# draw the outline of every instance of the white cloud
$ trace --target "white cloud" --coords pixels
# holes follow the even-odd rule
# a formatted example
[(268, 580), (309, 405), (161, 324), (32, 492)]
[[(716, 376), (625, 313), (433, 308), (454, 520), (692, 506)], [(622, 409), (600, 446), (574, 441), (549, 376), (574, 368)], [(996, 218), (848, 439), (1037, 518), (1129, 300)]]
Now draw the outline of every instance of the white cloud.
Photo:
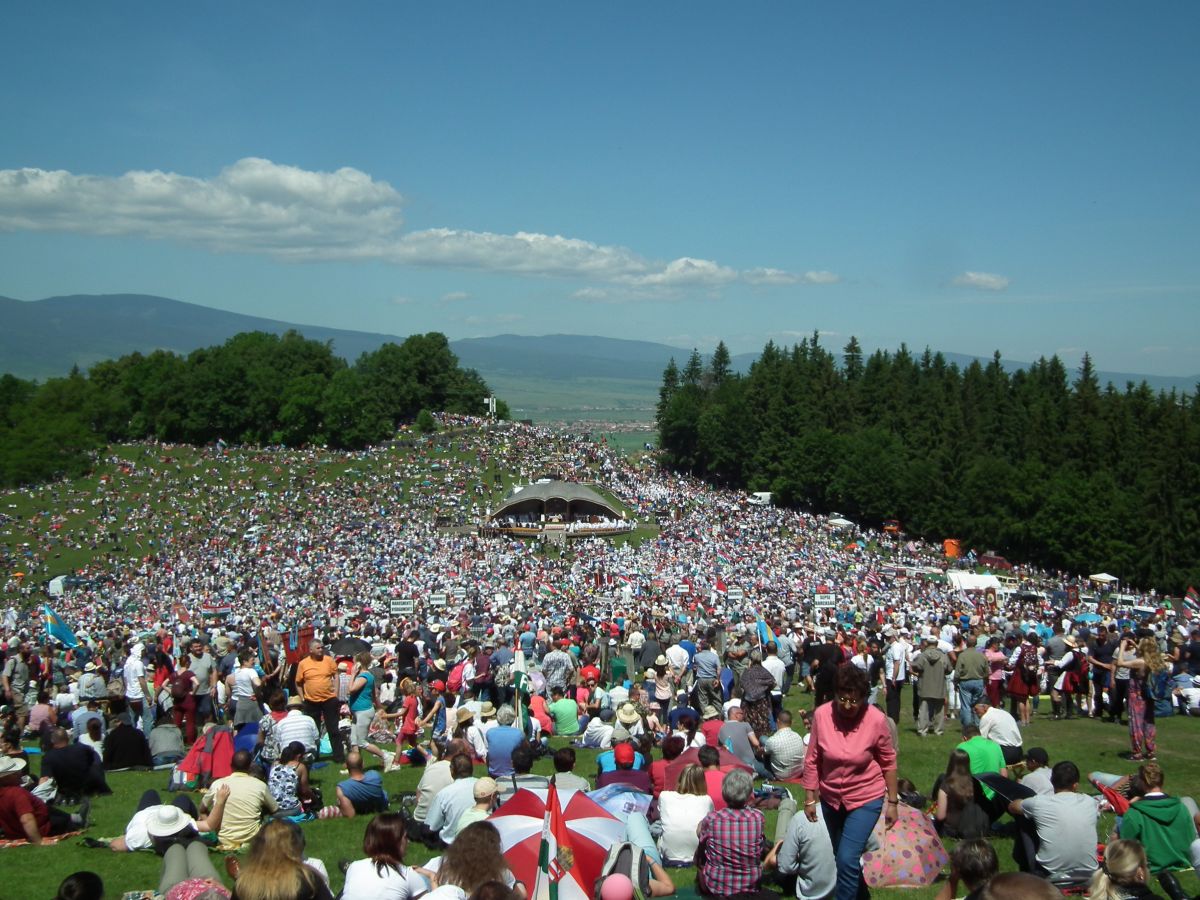
[(742, 280), (753, 285), (788, 285), (800, 283), (815, 285), (837, 284), (841, 279), (836, 273), (824, 270), (809, 271), (799, 274), (775, 268), (751, 268), (740, 273)]
[(592, 287), (585, 287), (575, 291), (570, 295), (575, 299), (594, 302), (601, 302), (609, 299), (609, 292), (603, 289)]
[(522, 231), (507, 235), (448, 228), (404, 232), (403, 197), (389, 184), (352, 167), (319, 173), (258, 158), (245, 158), (207, 179), (159, 171), (132, 171), (119, 176), (95, 176), (31, 168), (0, 170), (0, 231), (45, 231), (172, 240), (222, 252), (262, 254), (284, 260), (381, 261), (410, 266), (470, 269), (521, 275), (580, 278), (652, 290), (721, 286), (739, 279), (757, 284), (828, 283), (838, 276), (821, 272), (795, 276), (778, 269), (759, 268), (741, 272), (710, 260), (685, 257), (663, 262), (646, 259), (628, 248), (561, 236)]
[(953, 285), (989, 291), (1002, 291), (1008, 288), (1010, 282), (1007, 277), (993, 273), (966, 271), (957, 276), (953, 280)]
[(742, 273), (743, 280), (752, 285), (790, 285), (800, 281), (800, 276), (784, 270), (772, 268), (751, 268)]
[(440, 298), (439, 302), (445, 304), (462, 302), (470, 299), (470, 294), (463, 291), (454, 291), (443, 294)]
[(202, 245), (214, 250), (262, 253), (288, 258), (344, 258), (369, 255), (381, 237), (394, 233), (402, 226), (401, 197), (390, 185), (347, 167), (331, 173), (313, 172), (247, 157), (207, 180), (158, 171), (132, 171), (118, 177), (78, 176), (68, 172), (34, 169), (0, 170), (0, 230), (62, 231), (103, 235), (170, 239)]
[(684, 257), (671, 261), (661, 270), (639, 275), (622, 276), (617, 279), (636, 286), (659, 287), (708, 286), (728, 283), (737, 279), (738, 273), (733, 269), (708, 260)]
[(418, 301), (416, 299), (408, 296), (401, 295), (397, 295), (390, 298), (388, 302), (393, 305), (400, 306), (412, 305)]

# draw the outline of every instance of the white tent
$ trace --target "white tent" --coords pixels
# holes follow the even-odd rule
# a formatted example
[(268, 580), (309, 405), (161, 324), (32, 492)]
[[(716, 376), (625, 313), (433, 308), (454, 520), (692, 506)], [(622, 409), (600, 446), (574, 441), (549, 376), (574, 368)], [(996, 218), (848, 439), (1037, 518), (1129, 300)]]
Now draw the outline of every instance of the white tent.
[(1001, 584), (996, 576), (987, 574), (977, 574), (960, 571), (951, 571), (946, 573), (951, 586), (964, 591), (968, 590), (985, 591), (990, 589), (1000, 592)]
[(1115, 576), (1101, 572), (1103, 573), (1094, 574), (1089, 576), (1089, 580), (1095, 582), (1103, 584), (1111, 584), (1120, 580)]
[(845, 528), (853, 525), (852, 521), (840, 517), (836, 517), (829, 520), (829, 524), (837, 528)]

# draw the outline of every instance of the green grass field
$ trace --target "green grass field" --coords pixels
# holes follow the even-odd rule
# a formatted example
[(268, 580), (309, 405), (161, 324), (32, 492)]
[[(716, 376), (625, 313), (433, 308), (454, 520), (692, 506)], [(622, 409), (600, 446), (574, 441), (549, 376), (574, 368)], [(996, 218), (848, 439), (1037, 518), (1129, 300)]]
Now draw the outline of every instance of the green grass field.
[[(150, 852), (118, 855), (106, 850), (84, 848), (77, 837), (55, 846), (11, 848), (1, 851), (0, 899), (51, 898), (59, 881), (73, 871), (88, 869), (98, 872), (105, 880), (109, 897), (119, 897), (121, 892), (155, 887), (159, 876), (159, 859)], [(1071, 758), (1084, 773), (1095, 770), (1122, 773), (1133, 772), (1133, 765), (1118, 756), (1128, 749), (1127, 730), (1117, 725), (1083, 720), (1054, 722), (1038, 717), (1026, 732), (1026, 746), (1045, 746), (1053, 762)], [(1194, 719), (1172, 718), (1159, 722), (1159, 759), (1168, 777), (1167, 790), (1174, 794), (1200, 793), (1200, 758), (1195, 751), (1200, 725)], [(109, 779), (115, 794), (95, 800), (91, 836), (108, 837), (120, 835), (142, 792), (148, 788), (162, 789), (167, 777), (165, 772), (116, 773)], [(366, 819), (315, 821), (303, 825), (310, 855), (321, 858), (328, 866), (335, 893), (342, 883), (337, 860), (359, 858)], [(900, 775), (910, 779), (926, 794), (954, 746), (953, 723), (949, 721), (946, 736), (921, 739), (915, 733), (906, 710), (901, 726)], [(421, 770), (408, 768), (385, 776), (385, 784), (391, 794), (414, 790)], [(341, 776), (332, 764), (311, 773), (328, 799)], [(932, 898), (937, 887), (928, 889), (876, 891), (874, 897)], [(1004, 869), (1011, 869), (1011, 839), (994, 839)], [(594, 777), (594, 751), (579, 751), (578, 771)], [(679, 886), (694, 884), (693, 870), (672, 868), (671, 875)], [(787, 702), (788, 709), (810, 706), (811, 697), (793, 690)], [(414, 844), (410, 847), (408, 862), (420, 862), (432, 855), (424, 846)], [(1190, 872), (1180, 877), (1189, 894), (1200, 890), (1200, 885)], [(539, 761), (534, 771), (549, 774), (551, 769), (548, 758)], [(1105, 832), (1112, 826), (1112, 815), (1105, 815), (1100, 822)], [(768, 830), (773, 832), (776, 812), (767, 812)], [(802, 799), (801, 788), (790, 784), (791, 792)], [(214, 863), (223, 871), (220, 858), (214, 853)]]

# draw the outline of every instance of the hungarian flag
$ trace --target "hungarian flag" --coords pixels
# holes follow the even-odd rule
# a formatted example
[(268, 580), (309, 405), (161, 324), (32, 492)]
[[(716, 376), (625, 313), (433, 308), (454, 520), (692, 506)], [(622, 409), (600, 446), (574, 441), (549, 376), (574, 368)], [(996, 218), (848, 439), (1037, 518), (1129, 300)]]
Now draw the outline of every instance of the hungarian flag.
[(1185, 606), (1195, 611), (1200, 611), (1200, 594), (1195, 587), (1190, 585), (1185, 594), (1184, 601)]
[(555, 597), (561, 594), (560, 590), (546, 583), (539, 584), (538, 593), (545, 597)]
[(722, 594), (727, 594), (728, 590), (725, 582), (722, 578), (718, 576), (715, 585), (715, 592)]
[(555, 785), (551, 784), (548, 789), (542, 835), (539, 850), (538, 872), (532, 900), (558, 900), (558, 883), (574, 867), (574, 853), (568, 829), (564, 820)]

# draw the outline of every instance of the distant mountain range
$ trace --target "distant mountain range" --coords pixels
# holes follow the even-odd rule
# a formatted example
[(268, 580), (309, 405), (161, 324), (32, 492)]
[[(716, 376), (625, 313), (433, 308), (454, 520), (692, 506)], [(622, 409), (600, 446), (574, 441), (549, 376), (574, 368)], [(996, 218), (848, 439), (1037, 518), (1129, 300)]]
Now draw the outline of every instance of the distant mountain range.
[[(65, 374), (76, 364), (83, 370), (100, 361), (133, 353), (163, 349), (186, 354), (197, 348), (219, 344), (237, 333), (256, 330), (279, 334), (293, 328), (312, 340), (331, 341), (335, 352), (350, 361), (388, 341), (400, 342), (403, 336), (300, 325), (224, 311), (161, 297), (122, 294), (61, 296), (30, 302), (0, 296), (0, 371), (38, 380)], [(682, 367), (691, 349), (644, 341), (577, 335), (499, 336), (452, 341), (451, 346), (463, 365), (474, 368), (516, 412), (537, 418), (644, 419), (651, 416), (664, 367), (672, 356)], [(1126, 382), (1145, 382), (1155, 390), (1195, 391), (1200, 376), (1169, 377), (1101, 371), (1098, 378), (1123, 389)], [(741, 354), (733, 358), (734, 367), (745, 372), (758, 354)], [(946, 360), (964, 367), (977, 357), (944, 352)], [(1011, 371), (1027, 364), (1006, 360), (1003, 365)], [(1072, 368), (1076, 361), (1063, 361)]]

